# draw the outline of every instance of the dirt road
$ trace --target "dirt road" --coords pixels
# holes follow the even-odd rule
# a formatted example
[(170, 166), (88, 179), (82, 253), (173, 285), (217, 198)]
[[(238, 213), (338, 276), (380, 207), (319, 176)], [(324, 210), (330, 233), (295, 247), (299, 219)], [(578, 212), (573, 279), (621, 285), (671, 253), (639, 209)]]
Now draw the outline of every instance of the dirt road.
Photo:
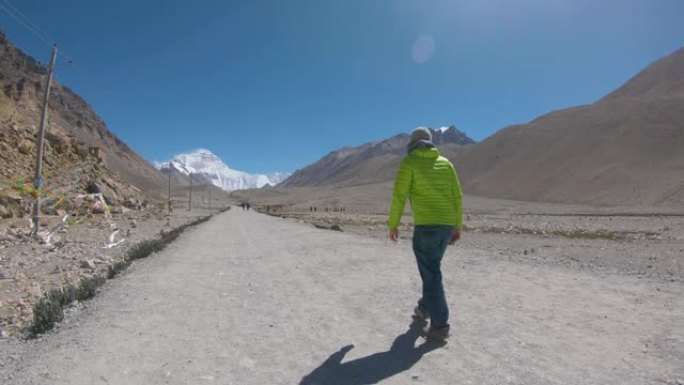
[(126, 274), (107, 283), (97, 297), (69, 315), (55, 331), (36, 341), (6, 343), (0, 382), (14, 384), (476, 384), (684, 384), (684, 284), (566, 269), (560, 267), (507, 261), (469, 243), (449, 248), (444, 263), (445, 283), (452, 314), (452, 337), (446, 346), (425, 344), (410, 325), (410, 315), (419, 291), (419, 280), (408, 240), (394, 243), (351, 234), (315, 229), (310, 226), (250, 212), (231, 210), (185, 233), (161, 253), (134, 264)]

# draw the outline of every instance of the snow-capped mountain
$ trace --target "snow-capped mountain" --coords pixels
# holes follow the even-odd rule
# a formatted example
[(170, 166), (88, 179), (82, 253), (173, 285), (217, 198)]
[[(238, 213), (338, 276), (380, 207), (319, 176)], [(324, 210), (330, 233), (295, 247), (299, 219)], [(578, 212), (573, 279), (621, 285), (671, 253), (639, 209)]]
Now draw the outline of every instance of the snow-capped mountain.
[(277, 172), (273, 172), (275, 173), (268, 174), (267, 176), (273, 186), (274, 186), (278, 184), (288, 178), (291, 174), (292, 173)]
[(278, 172), (269, 175), (259, 174), (251, 174), (231, 169), (217, 156), (210, 151), (205, 149), (198, 149), (189, 153), (176, 155), (173, 160), (166, 162), (156, 162), (155, 166), (163, 172), (168, 172), (169, 164), (177, 171), (187, 175), (192, 175), (194, 181), (200, 180), (208, 182), (228, 191), (253, 188), (259, 188), (270, 185), (275, 186), (291, 174)]

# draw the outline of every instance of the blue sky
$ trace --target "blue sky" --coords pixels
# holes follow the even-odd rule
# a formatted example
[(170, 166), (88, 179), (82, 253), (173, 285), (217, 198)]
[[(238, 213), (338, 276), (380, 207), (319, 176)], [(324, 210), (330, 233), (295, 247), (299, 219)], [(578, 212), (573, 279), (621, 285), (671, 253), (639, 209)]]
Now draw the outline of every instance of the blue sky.
[(508, 125), (527, 122), (552, 110), (594, 102), (629, 79), (647, 64), (684, 46), (684, 0), (325, 0), (157, 1), (79, 1), (0, 0), (0, 26), (14, 43), (40, 61), (47, 63), (51, 46), (6, 14), (17, 9), (63, 50), (56, 78), (76, 91), (90, 103), (112, 131), (146, 159), (160, 161), (196, 148), (207, 148), (219, 155), (231, 168), (251, 172), (293, 171), (314, 162), (336, 148), (385, 138), (424, 125), (433, 126), (454, 125), (478, 141)]

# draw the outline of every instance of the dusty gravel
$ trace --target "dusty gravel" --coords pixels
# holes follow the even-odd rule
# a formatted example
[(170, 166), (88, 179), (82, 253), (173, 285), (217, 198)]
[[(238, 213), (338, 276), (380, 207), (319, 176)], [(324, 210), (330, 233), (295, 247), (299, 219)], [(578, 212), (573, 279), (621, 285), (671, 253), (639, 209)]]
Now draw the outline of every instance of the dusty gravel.
[[(126, 251), (140, 241), (157, 238), (161, 231), (169, 231), (203, 217), (218, 213), (218, 208), (195, 207), (191, 212), (186, 207), (175, 209), (171, 216), (154, 208), (137, 211), (131, 210), (121, 214), (115, 214), (108, 218), (103, 215), (94, 215), (77, 224), (70, 224), (53, 234), (50, 244), (38, 243), (31, 237), (28, 218), (0, 220), (0, 342), (4, 338), (21, 338), (26, 335), (33, 320), (32, 308), (47, 292), (71, 285), (77, 286), (82, 279), (100, 275), (106, 276), (110, 266), (124, 260)], [(58, 216), (44, 216), (43, 221), (50, 230), (62, 221)]]
[[(566, 265), (573, 258), (590, 260), (594, 251), (624, 244), (602, 239), (594, 246), (572, 248), (572, 241), (516, 234), (466, 233), (463, 243), (448, 249), (444, 262), (445, 285), (452, 314), (453, 336), (445, 346), (426, 344), (410, 326), (410, 316), (420, 285), (408, 239), (395, 244), (382, 238), (313, 228), (310, 224), (233, 209), (189, 231), (162, 252), (132, 265), (126, 274), (107, 283), (96, 298), (70, 310), (65, 322), (42, 338), (27, 342), (11, 340), (0, 342), (0, 382), (14, 384), (430, 384), (684, 384), (684, 281), (666, 273), (647, 276), (595, 264)], [(680, 246), (675, 236), (654, 251)], [(530, 241), (550, 244), (531, 251)]]

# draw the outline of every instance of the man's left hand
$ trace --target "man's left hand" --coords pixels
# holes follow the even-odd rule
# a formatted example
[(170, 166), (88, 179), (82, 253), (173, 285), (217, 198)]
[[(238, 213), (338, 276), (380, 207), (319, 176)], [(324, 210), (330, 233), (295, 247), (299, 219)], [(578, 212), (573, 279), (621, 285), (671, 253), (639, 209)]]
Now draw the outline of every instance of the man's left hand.
[(461, 230), (459, 229), (454, 229), (452, 234), (451, 239), (449, 244), (452, 245), (456, 243), (461, 237)]

